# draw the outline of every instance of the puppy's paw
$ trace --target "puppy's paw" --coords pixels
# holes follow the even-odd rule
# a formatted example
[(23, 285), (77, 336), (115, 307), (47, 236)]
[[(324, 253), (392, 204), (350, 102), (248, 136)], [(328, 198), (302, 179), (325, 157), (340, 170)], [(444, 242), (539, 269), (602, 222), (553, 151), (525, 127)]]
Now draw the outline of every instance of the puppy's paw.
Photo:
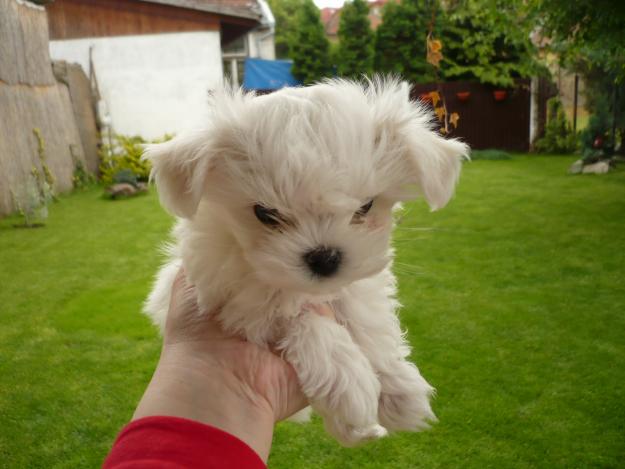
[(378, 439), (386, 436), (388, 433), (386, 429), (377, 423), (362, 427), (356, 427), (330, 418), (325, 420), (325, 426), (327, 431), (342, 445), (346, 447), (353, 447), (368, 441)]
[(387, 434), (386, 430), (378, 424), (378, 407), (380, 392), (380, 384), (375, 373), (355, 373), (350, 368), (346, 368), (342, 377), (336, 384), (331, 393), (314, 402), (313, 406), (323, 417), (327, 431), (339, 441), (342, 445), (350, 447), (371, 439), (379, 438)]
[(430, 400), (435, 391), (421, 376), (415, 366), (402, 367), (403, 372), (396, 375), (386, 375), (381, 378), (382, 388), (379, 401), (378, 412), (379, 422), (390, 431), (421, 431), (429, 428), (431, 423), (435, 423), (437, 420), (430, 406)]
[(378, 424), (374, 424), (364, 428), (353, 429), (353, 433), (358, 441), (365, 441), (377, 439), (384, 437), (388, 435), (388, 431), (382, 426)]

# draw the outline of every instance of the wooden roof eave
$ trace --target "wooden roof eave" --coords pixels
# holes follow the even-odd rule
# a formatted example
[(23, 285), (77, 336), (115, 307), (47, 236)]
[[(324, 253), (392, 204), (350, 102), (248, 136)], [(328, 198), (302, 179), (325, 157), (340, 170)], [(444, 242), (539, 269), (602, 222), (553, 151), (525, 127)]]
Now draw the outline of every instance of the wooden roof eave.
[(207, 12), (238, 19), (244, 19), (259, 22), (262, 18), (262, 12), (258, 9), (237, 7), (221, 4), (213, 4), (204, 2), (197, 0), (139, 0), (146, 3), (154, 3)]

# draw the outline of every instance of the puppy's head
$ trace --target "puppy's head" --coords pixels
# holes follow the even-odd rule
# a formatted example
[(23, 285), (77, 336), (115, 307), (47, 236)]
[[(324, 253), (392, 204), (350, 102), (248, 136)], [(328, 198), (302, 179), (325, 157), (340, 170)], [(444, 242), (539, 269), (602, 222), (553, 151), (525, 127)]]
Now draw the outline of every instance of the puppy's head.
[(363, 84), (336, 80), (306, 88), (285, 89), (270, 95), (257, 97), (228, 89), (212, 95), (212, 113), (208, 128), (147, 149), (146, 155), (153, 163), (153, 173), (163, 205), (173, 214), (190, 220), (196, 229), (212, 230), (217, 223), (237, 242), (241, 255), (258, 277), (271, 287), (300, 292), (326, 293), (381, 271), (388, 263), (393, 206), (402, 200), (422, 195), (433, 210), (443, 207), (453, 194), (460, 170), (462, 156), (468, 153), (467, 145), (455, 140), (446, 140), (431, 130), (430, 117), (418, 104), (409, 102), (407, 86), (392, 80)]

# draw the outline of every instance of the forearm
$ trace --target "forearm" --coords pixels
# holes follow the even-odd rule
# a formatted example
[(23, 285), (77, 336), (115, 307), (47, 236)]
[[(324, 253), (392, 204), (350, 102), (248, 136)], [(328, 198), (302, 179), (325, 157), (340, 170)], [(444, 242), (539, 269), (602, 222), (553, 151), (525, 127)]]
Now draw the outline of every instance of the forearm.
[(274, 415), (269, 405), (243, 384), (232, 373), (215, 363), (209, 362), (202, 358), (196, 358), (183, 351), (172, 348), (163, 351), (153, 377), (136, 410), (132, 420), (156, 415), (181, 417), (201, 422), (218, 428), (235, 436), (250, 446), (266, 463), (273, 438)]

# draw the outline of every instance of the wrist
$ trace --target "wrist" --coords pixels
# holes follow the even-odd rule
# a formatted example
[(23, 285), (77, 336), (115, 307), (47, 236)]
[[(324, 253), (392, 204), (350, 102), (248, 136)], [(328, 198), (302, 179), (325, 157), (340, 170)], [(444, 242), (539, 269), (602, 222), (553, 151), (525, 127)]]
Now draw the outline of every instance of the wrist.
[(226, 367), (211, 359), (210, 355), (192, 353), (182, 345), (164, 347), (153, 377), (132, 419), (156, 415), (166, 415), (186, 418), (210, 425), (232, 434), (246, 443), (266, 462), (272, 439), (275, 420), (273, 410), (267, 401), (252, 390)]

